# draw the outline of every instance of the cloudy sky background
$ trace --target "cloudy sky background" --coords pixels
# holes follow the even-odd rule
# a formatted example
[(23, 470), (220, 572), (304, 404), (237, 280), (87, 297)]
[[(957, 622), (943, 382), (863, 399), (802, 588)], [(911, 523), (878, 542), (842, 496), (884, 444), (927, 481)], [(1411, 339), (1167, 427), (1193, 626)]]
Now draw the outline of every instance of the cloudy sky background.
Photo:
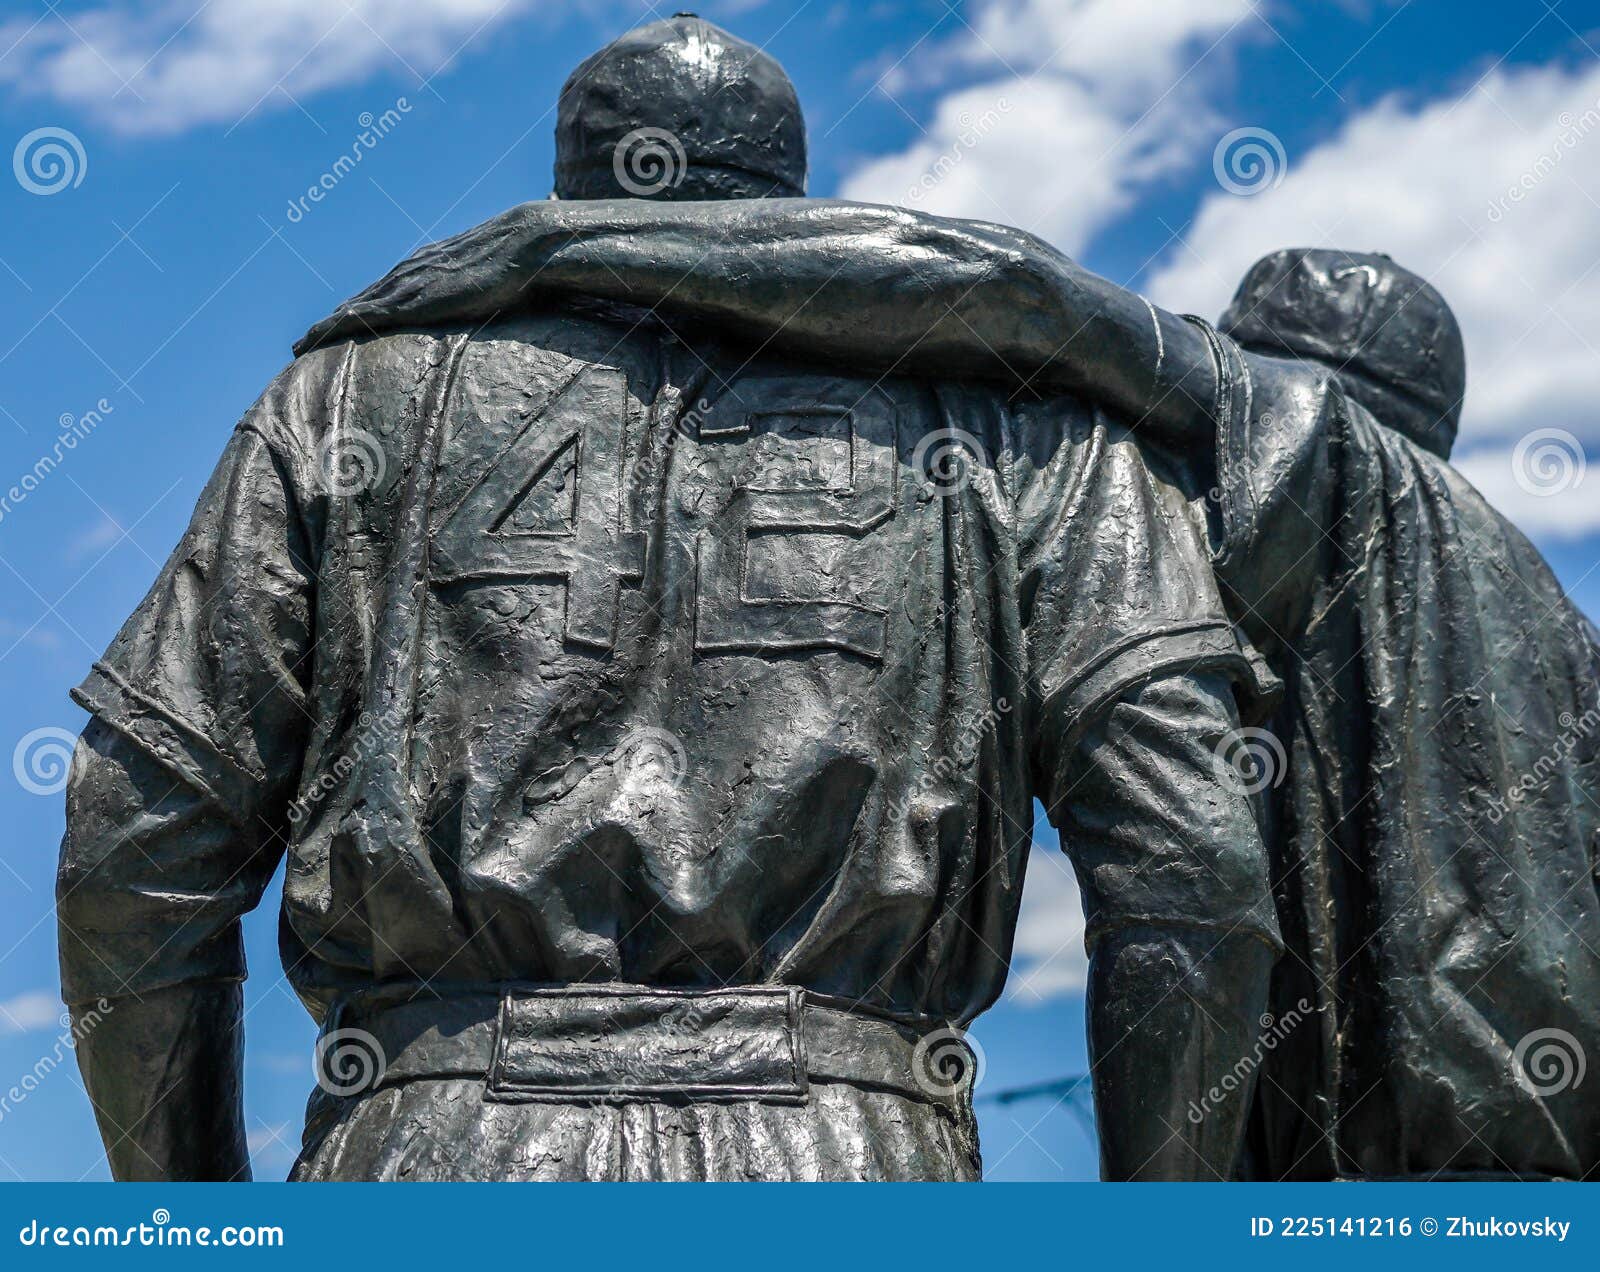
[[(1387, 252), (1440, 285), (1466, 330), (1471, 385), (1457, 459), (1478, 486), (1534, 538), (1584, 608), (1600, 613), (1600, 477), (1586, 472), (1600, 440), (1600, 0), (1508, 5), (1469, 0), (909, 0), (860, 4), (731, 0), (700, 11), (777, 54), (797, 81), (811, 127), (813, 191), (1018, 224), (1169, 308), (1216, 316), (1250, 262), (1274, 247), (1308, 244)], [(65, 188), (46, 194), (54, 169), (0, 171), (0, 490), (32, 468), (64, 426), (93, 410), (103, 420), (46, 483), (0, 517), (0, 654), (9, 748), (37, 729), (82, 727), (65, 696), (154, 577), (234, 421), (279, 367), (300, 330), (415, 247), (548, 191), (554, 95), (571, 65), (629, 25), (671, 12), (620, 0), (141, 0), (17, 3), (0, 15), (0, 159), (40, 128), (71, 132)], [(1082, 925), (1070, 872), (1041, 825), (1008, 997), (980, 1026), (990, 1092), (1082, 1069)], [(0, 1091), (58, 1049), (50, 891), (61, 799), (8, 782), (0, 792), (11, 833), (0, 850)], [(251, 928), (249, 1115), (261, 1178), (286, 1171), (309, 1078), (309, 1024), (276, 970), (272, 900)], [(21, 1106), (0, 1111), (0, 1177), (104, 1177), (87, 1109), (69, 1055)], [(1062, 1102), (1038, 1100), (983, 1108), (986, 1156), (994, 1178), (1091, 1178), (1094, 1154), (1080, 1116)], [(401, 121), (321, 203), (299, 218), (288, 209), (387, 108)], [(1556, 480), (1519, 481), (1518, 442), (1558, 431)]]

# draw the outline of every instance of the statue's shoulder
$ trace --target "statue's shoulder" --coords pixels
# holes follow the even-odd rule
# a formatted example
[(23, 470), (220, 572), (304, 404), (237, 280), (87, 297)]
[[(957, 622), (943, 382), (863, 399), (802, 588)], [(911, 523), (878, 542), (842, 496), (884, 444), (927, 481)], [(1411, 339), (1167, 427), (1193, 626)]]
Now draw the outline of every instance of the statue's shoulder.
[(552, 298), (547, 303), (472, 321), (392, 327), (370, 332), (358, 332), (302, 351), (283, 374), (288, 380), (314, 384), (356, 373), (366, 379), (407, 379), (447, 365), (454, 355), (465, 355), (478, 369), (527, 350), (546, 350), (593, 362), (659, 349), (670, 332), (642, 312), (600, 303)]

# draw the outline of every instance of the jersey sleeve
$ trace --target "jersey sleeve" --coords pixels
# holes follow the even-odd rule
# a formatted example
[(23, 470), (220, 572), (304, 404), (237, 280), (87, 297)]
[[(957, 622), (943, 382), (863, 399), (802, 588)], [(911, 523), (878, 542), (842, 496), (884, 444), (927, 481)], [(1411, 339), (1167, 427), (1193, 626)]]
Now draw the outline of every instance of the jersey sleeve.
[(1239, 703), (1260, 691), (1262, 675), (1226, 617), (1211, 567), (1201, 509), (1154, 470), (1137, 444), (1102, 415), (1054, 402), (1017, 412), (1014, 474), (1035, 787), (1078, 873), (1085, 901), (1090, 946), (1108, 929), (1140, 924), (1248, 932), (1278, 947), (1266, 857), (1247, 789), (1225, 758), (1240, 728)]
[(1331, 558), (1338, 550), (1328, 531), (1337, 517), (1338, 438), (1344, 433), (1349, 405), (1332, 384), (1330, 371), (1315, 364), (1247, 351), (1199, 319), (1190, 319), (1210, 341), (1217, 367), (1216, 446), (1208, 502), (1217, 575), (1231, 607), (1254, 646), (1271, 651), (1282, 647), (1288, 634), (1304, 624), (1308, 599), (1316, 594), (1315, 582), (1347, 564)]
[(283, 820), (306, 736), (315, 561), (305, 510), (306, 458), (293, 441), (292, 420), (306, 411), (307, 372), (290, 368), (237, 427), (199, 501), (188, 529), (147, 595), (72, 697), (93, 716), (79, 743), (71, 777), (57, 888), (63, 991), (69, 1003), (128, 994), (196, 980), (242, 978), (244, 969), (238, 919), (258, 901), (284, 849)]
[(1128, 689), (1170, 674), (1217, 669), (1245, 690), (1256, 673), (1226, 614), (1211, 570), (1201, 513), (1177, 485), (1161, 478), (1129, 435), (1100, 413), (1070, 402), (1034, 403), (1013, 412), (1012, 462), (1022, 618), (1028, 653), (1028, 676), (1042, 746), (1059, 761), (1097, 716)]

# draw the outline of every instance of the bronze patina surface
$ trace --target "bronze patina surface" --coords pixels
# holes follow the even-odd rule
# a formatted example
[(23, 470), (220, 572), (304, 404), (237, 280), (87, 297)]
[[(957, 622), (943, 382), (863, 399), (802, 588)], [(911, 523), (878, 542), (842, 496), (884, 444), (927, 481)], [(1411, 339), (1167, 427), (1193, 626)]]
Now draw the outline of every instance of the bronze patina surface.
[[(69, 1004), (119, 1003), (78, 1049), (118, 1178), (244, 1178), (240, 920), (287, 861), (280, 939), (286, 973), (323, 1030), (298, 1179), (977, 1179), (969, 1026), (1005, 983), (1037, 796), (1062, 834), (1088, 909), (1090, 1046), (1106, 1178), (1578, 1175), (1594, 1168), (1600, 1125), (1594, 1085), (1551, 1093), (1529, 1083), (1518, 1044), (1541, 1028), (1600, 1045), (1595, 729), (1546, 763), (1549, 739), (1599, 716), (1594, 636), (1534, 552), (1447, 464), (1463, 374), (1453, 319), (1429, 287), (1382, 258), (1283, 253), (1254, 270), (1221, 329), (1159, 310), (1014, 229), (805, 197), (805, 133), (792, 85), (769, 56), (684, 14), (630, 33), (575, 71), (559, 101), (556, 199), (525, 205), (417, 254), (314, 328), (234, 433), (185, 535), (148, 596), (76, 693), (93, 716), (75, 762), (61, 872), (62, 979)], [(1229, 762), (1237, 749), (1277, 745), (1272, 782)], [(1306, 1022), (1262, 1063), (1266, 1012)], [(1244, 1093), (1215, 1099), (1249, 1056)]]

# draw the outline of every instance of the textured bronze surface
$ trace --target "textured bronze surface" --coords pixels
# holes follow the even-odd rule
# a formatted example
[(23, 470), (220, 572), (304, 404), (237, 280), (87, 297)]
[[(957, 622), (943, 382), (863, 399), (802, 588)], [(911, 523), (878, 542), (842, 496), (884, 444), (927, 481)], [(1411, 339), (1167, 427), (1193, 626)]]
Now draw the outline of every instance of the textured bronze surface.
[[(1584, 1173), (1596, 1164), (1596, 1087), (1530, 1087), (1521, 1040), (1546, 1028), (1597, 1046), (1596, 730), (1547, 763), (1552, 739), (1599, 715), (1594, 637), (1531, 548), (1444, 462), (1460, 399), (1459, 341), (1442, 299), (1384, 259), (1284, 253), (1254, 270), (1223, 332), (1157, 309), (1014, 229), (792, 196), (804, 192), (804, 134), (792, 88), (772, 60), (695, 18), (635, 31), (585, 64), (562, 93), (557, 200), (525, 205), (416, 255), (316, 327), (234, 433), (183, 542), (76, 696), (93, 715), (75, 765), (61, 869), (63, 981), (69, 1003), (119, 1002), (78, 1050), (119, 1178), (239, 1178), (248, 1172), (240, 1106), (240, 920), (287, 858), (280, 942), (288, 976), (323, 1030), (298, 1179), (977, 1179), (967, 1028), (1005, 983), (1037, 796), (1076, 866), (1088, 916), (1090, 1045), (1107, 1178)], [(1265, 737), (1283, 752), (1268, 784), (1228, 758)], [(622, 145), (641, 131), (664, 170), (629, 168)]]

